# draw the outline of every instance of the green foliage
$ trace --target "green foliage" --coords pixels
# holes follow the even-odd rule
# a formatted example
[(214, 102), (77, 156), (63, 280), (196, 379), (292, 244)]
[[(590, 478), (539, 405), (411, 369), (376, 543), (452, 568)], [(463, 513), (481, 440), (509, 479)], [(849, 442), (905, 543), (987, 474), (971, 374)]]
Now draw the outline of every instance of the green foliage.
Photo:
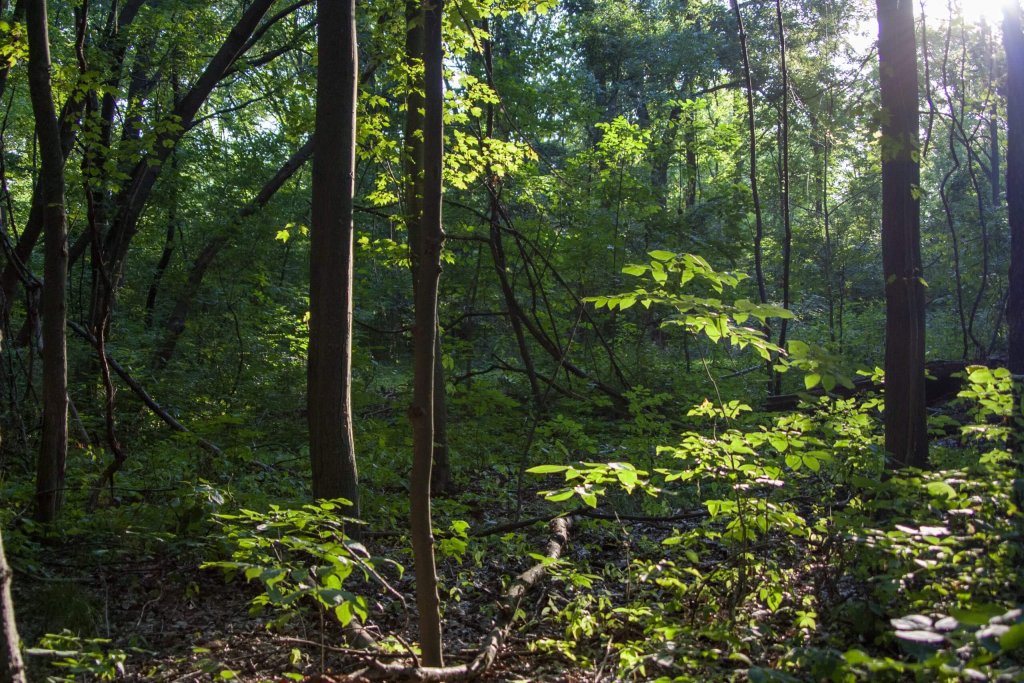
[(236, 514), (218, 514), (217, 519), (222, 526), (224, 542), (231, 548), (231, 560), (207, 562), (202, 567), (223, 569), (229, 579), (241, 573), (247, 581), (257, 580), (266, 590), (252, 601), (256, 610), (268, 607), (283, 614), (284, 619), (307, 600), (332, 614), (343, 627), (355, 617), (364, 622), (368, 616), (367, 599), (343, 587), (355, 570), (366, 580), (384, 582), (377, 569), (388, 564), (401, 571), (401, 566), (390, 560), (370, 556), (364, 546), (345, 535), (346, 526), (359, 523), (340, 514), (349, 501), (340, 499), (301, 506), (297, 509), (285, 509), (273, 504), (266, 513), (243, 509)]
[(69, 631), (64, 631), (59, 634), (46, 634), (40, 641), (39, 647), (31, 650), (29, 654), (47, 656), (53, 655), (52, 666), (60, 671), (59, 675), (46, 677), (48, 682), (74, 683), (84, 677), (90, 680), (111, 681), (123, 679), (125, 672), (125, 664), (129, 653), (112, 646), (111, 639), (101, 638), (85, 638), (75, 635)]
[(762, 330), (742, 325), (752, 318), (764, 324), (768, 318), (793, 318), (793, 313), (780, 307), (753, 303), (748, 299), (739, 299), (729, 302), (717, 297), (689, 293), (688, 289), (709, 289), (719, 296), (736, 288), (745, 275), (715, 271), (704, 258), (691, 254), (679, 255), (666, 251), (657, 250), (648, 253), (652, 258), (649, 264), (625, 266), (624, 273), (645, 278), (651, 282), (650, 288), (638, 288), (623, 294), (587, 298), (598, 308), (606, 307), (610, 310), (626, 310), (639, 303), (647, 309), (653, 304), (667, 305), (677, 312), (666, 320), (665, 324), (683, 326), (690, 334), (702, 334), (713, 342), (724, 340), (741, 349), (749, 346), (763, 358), (770, 359), (772, 353), (780, 353), (781, 349), (767, 340)]

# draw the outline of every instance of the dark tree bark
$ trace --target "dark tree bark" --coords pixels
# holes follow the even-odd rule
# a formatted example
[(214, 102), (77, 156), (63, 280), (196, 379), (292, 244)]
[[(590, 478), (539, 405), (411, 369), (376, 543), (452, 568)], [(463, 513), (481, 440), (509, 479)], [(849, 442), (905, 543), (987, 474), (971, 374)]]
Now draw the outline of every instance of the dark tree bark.
[(1024, 36), (1019, 5), (1015, 2), (1013, 7), (1004, 4), (1003, 36), (1007, 67), (1007, 122), (1006, 187), (1011, 245), (1007, 318), (1009, 330), (1009, 368), (1014, 377), (1015, 392), (1014, 413), (1018, 421), (1014, 447), (1018, 450), (1018, 465), (1022, 462), (1019, 451), (1024, 445), (1024, 429), (1019, 421), (1024, 417), (1024, 403), (1021, 386), (1024, 381)]
[(925, 342), (925, 302), (920, 249), (920, 209), (918, 197), (920, 178), (918, 132), (918, 86), (913, 5), (905, 0), (877, 0), (877, 16), (879, 28), (879, 82), (882, 112), (882, 246), (886, 301), (885, 401), (885, 446), (890, 466), (926, 466), (928, 450), (925, 404), (924, 346)]
[(308, 415), (314, 498), (344, 498), (353, 502), (353, 517), (359, 514), (358, 482), (352, 424), (351, 381), (353, 248), (353, 198), (355, 174), (355, 146), (358, 69), (354, 0), (321, 0), (317, 5), (319, 62), (317, 74), (317, 112), (313, 152), (310, 284), (310, 336), (308, 354)]
[[(410, 250), (411, 275), (414, 294), (418, 285), (420, 256), (416, 247), (421, 238), (424, 188), (423, 163), (423, 116), (424, 101), (422, 77), (416, 77), (423, 65), (424, 27), (419, 18), (419, 0), (406, 0), (406, 60), (411, 79), (406, 104), (403, 169), (405, 204), (405, 218)], [(433, 464), (431, 472), (431, 495), (443, 494), (449, 487), (451, 475), (447, 434), (447, 406), (440, 329), (435, 332), (434, 405)]]
[(50, 80), (50, 59), (46, 0), (29, 0), (27, 10), (27, 32), (29, 43), (29, 83), (41, 159), (40, 182), (43, 203), (42, 222), (45, 242), (44, 263), (44, 284), (42, 293), (43, 381), (43, 429), (37, 471), (36, 494), (36, 515), (39, 521), (48, 522), (54, 520), (60, 512), (64, 498), (64, 482), (68, 435), (68, 407), (66, 342), (67, 224), (64, 201), (65, 185), (63, 172), (64, 158)]
[(424, 32), (424, 76), (425, 110), (423, 126), (423, 205), (420, 240), (412, 246), (418, 253), (418, 278), (414, 295), (415, 317), (413, 339), (414, 391), (408, 413), (413, 433), (413, 460), (410, 489), (410, 522), (416, 581), (416, 595), (422, 663), (429, 667), (443, 666), (441, 623), (431, 517), (431, 493), (430, 489), (434, 434), (434, 399), (435, 338), (437, 326), (437, 296), (444, 236), (442, 227), (443, 107), (443, 63), (442, 30), (443, 0), (422, 0), (422, 17)]

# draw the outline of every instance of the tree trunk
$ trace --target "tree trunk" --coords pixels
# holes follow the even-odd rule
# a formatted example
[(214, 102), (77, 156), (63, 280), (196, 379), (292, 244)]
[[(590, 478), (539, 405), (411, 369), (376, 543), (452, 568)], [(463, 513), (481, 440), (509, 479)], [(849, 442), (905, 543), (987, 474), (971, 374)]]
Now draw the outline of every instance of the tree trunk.
[[(407, 31), (406, 36), (406, 60), (410, 75), (409, 91), (406, 104), (403, 169), (405, 204), (404, 214), (410, 250), (411, 273), (414, 296), (418, 285), (420, 255), (416, 246), (421, 238), (424, 189), (423, 184), (423, 112), (424, 102), (422, 77), (417, 75), (422, 67), (424, 46), (423, 24), (419, 19), (419, 0), (406, 0)], [(440, 330), (435, 332), (434, 405), (433, 464), (431, 472), (431, 495), (443, 494), (449, 487), (451, 474), (447, 435), (447, 409)]]
[(764, 230), (757, 176), (757, 163), (756, 132), (753, 85), (750, 69), (745, 28), (737, 0), (732, 0), (732, 6), (736, 19), (740, 42), (744, 76), (747, 108), (749, 144), (749, 174), (755, 219), (754, 253), (756, 282), (761, 303), (768, 303), (763, 265), (763, 240)]
[(441, 33), (443, 0), (423, 0), (425, 112), (423, 130), (423, 207), (420, 239), (413, 245), (418, 261), (418, 276), (414, 294), (415, 318), (413, 337), (414, 391), (408, 413), (413, 433), (413, 460), (410, 490), (410, 524), (414, 558), (419, 634), (423, 666), (443, 666), (441, 625), (432, 529), (430, 492), (434, 434), (434, 401), (435, 338), (437, 327), (437, 295), (444, 235), (442, 227), (443, 93), (443, 54)]
[(913, 5), (905, 0), (876, 0), (879, 31), (879, 82), (882, 111), (881, 157), (882, 161), (882, 245), (886, 300), (885, 402), (885, 445), (890, 466), (926, 466), (928, 449), (925, 403), (924, 347), (925, 341), (925, 303), (920, 250), (920, 209), (918, 197), (920, 178), (918, 132), (918, 88)]
[(67, 225), (64, 202), (65, 184), (63, 172), (64, 158), (50, 81), (50, 60), (46, 0), (29, 0), (27, 10), (27, 28), (29, 44), (29, 83), (41, 159), (40, 181), (43, 203), (42, 225), (45, 242), (42, 302), (43, 324), (43, 430), (37, 470), (36, 515), (39, 521), (47, 522), (54, 520), (60, 512), (64, 498), (64, 483), (68, 433), (68, 411), (66, 337)]
[[(786, 43), (781, 0), (776, 0), (776, 15), (779, 38), (780, 64), (782, 83), (782, 100), (780, 121), (781, 127), (781, 151), (780, 208), (784, 231), (782, 250), (783, 267), (782, 280), (783, 307), (788, 310), (791, 304), (791, 289), (792, 231), (789, 192), (790, 171), (789, 166), (789, 117), (788, 106), (789, 94), (788, 71), (786, 57)], [(788, 329), (788, 318), (780, 321), (779, 347), (785, 349)], [(776, 371), (773, 386), (773, 393), (781, 393), (782, 374)]]
[(25, 683), (27, 680), (20, 650), (20, 641), (16, 625), (14, 608), (11, 592), (11, 581), (12, 573), (6, 559), (3, 545), (2, 536), (0, 536), (0, 616), (3, 622), (3, 642), (0, 646), (0, 679), (6, 683)]
[(10, 567), (7, 562), (2, 539), (2, 533), (0, 533), (0, 617), (3, 629), (3, 641), (0, 645), (0, 681), (7, 683), (23, 683), (27, 682), (20, 650), (20, 640), (15, 619), (14, 605), (11, 593), (12, 573)]
[(1012, 7), (1008, 4), (1004, 5), (1003, 36), (1007, 67), (1007, 119), (1006, 190), (1011, 247), (1007, 317), (1009, 332), (1009, 368), (1014, 377), (1015, 393), (1014, 414), (1018, 420), (1014, 447), (1018, 452), (1018, 466), (1024, 461), (1019, 452), (1024, 445), (1024, 427), (1021, 422), (1024, 417), (1024, 402), (1022, 398), (1022, 384), (1024, 380), (1024, 32), (1022, 32), (1020, 7), (1015, 2)]
[(355, 172), (355, 145), (358, 66), (354, 0), (321, 0), (317, 5), (319, 61), (317, 76), (317, 111), (313, 155), (310, 263), (310, 331), (308, 373), (308, 414), (314, 498), (345, 498), (353, 502), (352, 516), (359, 516), (358, 480), (353, 439), (351, 393), (352, 293), (353, 269), (353, 199)]

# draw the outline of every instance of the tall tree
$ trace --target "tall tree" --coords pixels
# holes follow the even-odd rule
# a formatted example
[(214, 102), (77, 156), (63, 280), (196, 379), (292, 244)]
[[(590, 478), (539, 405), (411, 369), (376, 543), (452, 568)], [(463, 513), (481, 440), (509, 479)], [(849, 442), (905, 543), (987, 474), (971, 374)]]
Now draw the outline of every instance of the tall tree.
[(308, 353), (308, 415), (314, 498), (346, 498), (353, 502), (353, 514), (358, 516), (358, 480), (353, 436), (351, 394), (353, 242), (353, 206), (358, 65), (354, 0), (321, 0), (317, 5), (319, 63), (317, 71), (317, 105), (313, 154), (310, 265), (310, 333)]
[(885, 446), (891, 465), (923, 467), (927, 461), (928, 448), (925, 403), (924, 353), (925, 349), (925, 304), (920, 245), (918, 85), (913, 4), (907, 0), (877, 0), (877, 17), (879, 29), (879, 83), (881, 106), (882, 226), (882, 249), (886, 302), (885, 391)]
[[(1022, 31), (1020, 5), (1016, 2), (1003, 4), (1003, 36), (1007, 68), (1007, 124), (1006, 191), (1009, 215), (1009, 226), (1011, 243), (1009, 289), (1007, 304), (1007, 317), (1009, 329), (1009, 368), (1015, 379), (1015, 399), (1014, 414), (1019, 421), (1024, 415), (1021, 384), (1024, 379), (1024, 35)], [(1024, 447), (1024, 442), (1018, 429), (1017, 449)]]
[(423, 202), (419, 241), (412, 246), (416, 253), (418, 277), (414, 293), (413, 369), (414, 373), (413, 398), (408, 410), (413, 432), (413, 460), (410, 491), (410, 523), (415, 565), (417, 610), (419, 617), (419, 633), (423, 664), (429, 666), (443, 666), (441, 624), (431, 517), (431, 477), (434, 435), (434, 399), (435, 337), (438, 323), (437, 302), (441, 255), (444, 237), (442, 225), (443, 111), (444, 92), (442, 32), (443, 0), (422, 0), (422, 17), (424, 40)]
[[(424, 115), (423, 70), (424, 29), (420, 16), (418, 0), (406, 0), (406, 17), (407, 23), (405, 56), (409, 77), (404, 134), (403, 176), (404, 216), (410, 248), (411, 275), (414, 293), (419, 279), (419, 251), (415, 245), (421, 240), (424, 184), (423, 165), (423, 119)], [(450, 469), (447, 433), (447, 405), (441, 347), (440, 330), (435, 333), (435, 358), (433, 399), (434, 405), (433, 463), (431, 473), (431, 490), (433, 495), (444, 492), (450, 484)]]
[(67, 224), (65, 205), (64, 158), (50, 80), (50, 56), (46, 0), (29, 0), (27, 10), (27, 33), (29, 45), (29, 84), (40, 154), (40, 183), (43, 201), (42, 218), (45, 243), (44, 260), (44, 284), (42, 293), (43, 383), (43, 429), (37, 471), (36, 494), (36, 517), (43, 522), (53, 521), (59, 513), (63, 503), (68, 434), (68, 410), (66, 336)]

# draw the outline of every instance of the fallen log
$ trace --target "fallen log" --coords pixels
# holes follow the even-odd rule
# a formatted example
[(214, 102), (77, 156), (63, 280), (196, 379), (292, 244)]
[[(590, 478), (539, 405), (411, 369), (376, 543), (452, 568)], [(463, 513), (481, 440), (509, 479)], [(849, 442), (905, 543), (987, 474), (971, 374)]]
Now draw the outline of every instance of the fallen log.
[[(926, 362), (926, 401), (930, 406), (953, 399), (962, 387), (963, 377), (954, 376), (963, 372), (970, 363), (963, 361), (938, 361)], [(819, 385), (812, 390), (768, 397), (765, 406), (765, 411), (774, 412), (796, 409), (801, 401), (810, 398), (815, 399), (827, 393)], [(843, 398), (848, 398), (866, 393), (879, 388), (868, 377), (859, 377), (853, 381), (854, 387), (850, 388), (837, 385), (829, 394)]]
[(482, 648), (471, 662), (456, 666), (434, 667), (408, 666), (395, 663), (385, 663), (375, 660), (365, 668), (350, 675), (346, 680), (374, 680), (432, 682), (470, 680), (483, 675), (494, 662), (514, 623), (522, 600), (531, 589), (536, 586), (545, 575), (550, 561), (559, 559), (567, 544), (573, 518), (559, 517), (550, 522), (551, 534), (545, 551), (545, 560), (534, 565), (517, 577), (503, 598), (495, 624), (485, 640)]

